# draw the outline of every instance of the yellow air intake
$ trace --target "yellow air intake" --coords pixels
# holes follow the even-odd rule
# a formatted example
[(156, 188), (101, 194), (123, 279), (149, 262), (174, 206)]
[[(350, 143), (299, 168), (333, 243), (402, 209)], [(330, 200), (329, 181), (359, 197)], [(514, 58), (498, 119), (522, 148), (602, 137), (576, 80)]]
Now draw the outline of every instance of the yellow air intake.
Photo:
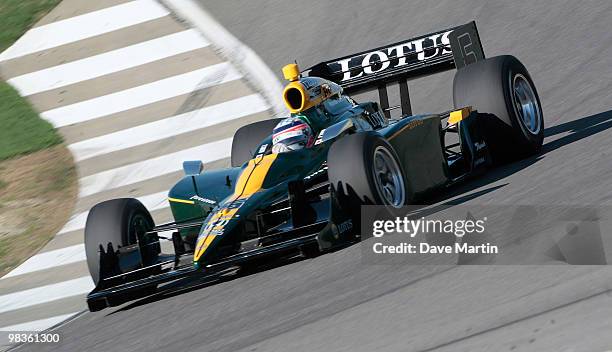
[(291, 113), (298, 113), (310, 107), (309, 100), (309, 94), (301, 83), (297, 81), (295, 81), (288, 84), (285, 88), (283, 92), (283, 99), (288, 109)]
[(282, 70), (285, 79), (291, 82), (285, 87), (283, 94), (283, 100), (288, 109), (292, 113), (298, 113), (310, 107), (309, 104), (309, 94), (304, 86), (299, 81), (300, 74), (298, 64), (291, 64), (285, 65)]

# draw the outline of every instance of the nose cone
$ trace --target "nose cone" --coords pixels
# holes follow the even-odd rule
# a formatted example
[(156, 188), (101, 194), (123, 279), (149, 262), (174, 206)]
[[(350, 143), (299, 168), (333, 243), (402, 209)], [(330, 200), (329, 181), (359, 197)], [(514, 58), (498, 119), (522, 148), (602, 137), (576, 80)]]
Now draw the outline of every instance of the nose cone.
[(236, 213), (238, 209), (234, 209), (228, 212), (228, 209), (224, 208), (213, 215), (203, 226), (197, 240), (194, 255), (194, 262), (198, 262), (207, 250), (217, 238), (222, 236), (226, 230), (226, 227)]
[(254, 158), (245, 165), (235, 183), (234, 193), (220, 203), (207, 218), (202, 226), (197, 240), (193, 259), (196, 266), (202, 263), (217, 259), (217, 255), (222, 256), (228, 253), (217, 250), (222, 250), (235, 248), (246, 234), (253, 234), (256, 226), (254, 216), (258, 210), (263, 210), (280, 199), (287, 196), (287, 183), (292, 180), (301, 179), (318, 170), (326, 157), (326, 149), (320, 148), (307, 148), (293, 152), (280, 154), (271, 154)]
[(231, 241), (235, 231), (242, 220), (241, 219), (250, 213), (252, 209), (256, 208), (259, 203), (257, 197), (252, 196), (261, 191), (262, 191), (264, 181), (277, 157), (277, 153), (258, 157), (249, 161), (242, 171), (235, 184), (234, 193), (221, 203), (219, 207), (208, 217), (203, 225), (197, 240), (194, 255), (194, 262), (200, 261), (206, 253), (208, 253), (224, 239)]

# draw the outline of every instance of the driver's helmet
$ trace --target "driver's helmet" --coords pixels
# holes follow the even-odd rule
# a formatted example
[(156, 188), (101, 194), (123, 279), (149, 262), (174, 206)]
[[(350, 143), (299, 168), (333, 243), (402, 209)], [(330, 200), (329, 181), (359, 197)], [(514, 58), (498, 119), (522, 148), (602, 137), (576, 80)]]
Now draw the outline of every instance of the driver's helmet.
[(279, 122), (273, 130), (272, 144), (273, 142), (272, 151), (274, 153), (282, 153), (296, 150), (311, 146), (314, 141), (313, 131), (309, 125), (298, 117), (288, 117)]

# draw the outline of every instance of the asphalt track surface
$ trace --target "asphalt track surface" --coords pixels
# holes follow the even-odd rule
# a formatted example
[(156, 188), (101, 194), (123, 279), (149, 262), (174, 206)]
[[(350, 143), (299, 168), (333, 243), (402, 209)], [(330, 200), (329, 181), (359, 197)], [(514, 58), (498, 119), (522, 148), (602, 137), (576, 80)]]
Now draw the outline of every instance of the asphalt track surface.
[[(612, 267), (528, 266), (467, 267), (411, 266), (375, 266), (362, 264), (358, 245), (343, 250), (176, 295), (159, 296), (117, 309), (85, 314), (57, 330), (63, 335), (63, 343), (56, 346), (24, 346), (23, 350), (143, 351), (147, 350), (264, 351), (612, 351)], [(496, 169), (484, 177), (455, 190), (455, 202), (464, 204), (611, 205), (612, 145), (612, 35), (612, 4), (608, 1), (454, 1), (316, 1), (261, 1), (255, 2), (203, 1), (203, 5), (230, 31), (259, 54), (274, 70), (297, 58), (304, 68), (321, 60), (363, 50), (476, 19), (487, 56), (512, 53), (526, 64), (539, 90), (547, 126), (543, 155)], [(451, 106), (451, 74), (444, 74), (411, 83), (415, 111), (442, 111)]]

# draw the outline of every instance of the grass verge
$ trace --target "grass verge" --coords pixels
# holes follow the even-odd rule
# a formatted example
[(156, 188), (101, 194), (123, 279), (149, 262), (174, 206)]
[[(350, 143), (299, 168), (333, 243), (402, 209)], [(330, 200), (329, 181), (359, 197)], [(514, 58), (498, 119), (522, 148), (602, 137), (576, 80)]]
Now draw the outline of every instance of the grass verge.
[[(35, 253), (51, 239), (69, 217), (77, 193), (76, 174), (71, 155), (62, 143), (62, 139), (50, 124), (40, 118), (32, 106), (4, 81), (0, 79), (0, 151), (0, 277)], [(37, 21), (58, 4), (61, 0), (0, 0), (0, 52), (5, 50), (21, 36)]]
[(48, 122), (41, 119), (28, 102), (21, 98), (15, 90), (5, 82), (0, 82), (0, 126), (0, 160), (4, 160), (10, 158), (40, 150), (61, 143), (62, 139)]
[[(0, 123), (2, 127), (0, 131), (0, 161), (5, 159), (35, 151), (61, 143), (61, 139), (49, 123), (39, 118), (34, 110), (13, 88), (3, 81), (0, 81)], [(0, 0), (0, 52), (4, 51), (21, 36), (37, 21), (60, 2), (60, 0)]]
[(6, 49), (20, 37), (22, 36), (24, 32), (58, 4), (62, 0), (2, 0), (0, 3), (0, 15), (2, 20), (0, 22), (0, 52)]

